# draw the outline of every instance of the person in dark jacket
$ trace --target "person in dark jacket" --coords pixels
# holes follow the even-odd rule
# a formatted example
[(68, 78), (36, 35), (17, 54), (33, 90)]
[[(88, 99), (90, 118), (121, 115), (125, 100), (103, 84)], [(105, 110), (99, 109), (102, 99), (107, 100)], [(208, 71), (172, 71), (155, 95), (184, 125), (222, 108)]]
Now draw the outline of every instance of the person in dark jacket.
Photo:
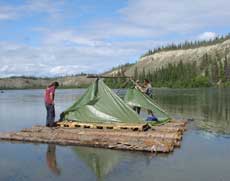
[(144, 93), (150, 97), (152, 98), (153, 90), (152, 92), (152, 87), (149, 80), (147, 79), (145, 79), (144, 82), (142, 90), (143, 94)]
[[(141, 89), (142, 92), (151, 98), (154, 96), (152, 95), (153, 93), (152, 87), (150, 81), (148, 79), (144, 79), (144, 81), (143, 85)], [(148, 114), (152, 116), (154, 116), (153, 112), (150, 110), (148, 110)]]

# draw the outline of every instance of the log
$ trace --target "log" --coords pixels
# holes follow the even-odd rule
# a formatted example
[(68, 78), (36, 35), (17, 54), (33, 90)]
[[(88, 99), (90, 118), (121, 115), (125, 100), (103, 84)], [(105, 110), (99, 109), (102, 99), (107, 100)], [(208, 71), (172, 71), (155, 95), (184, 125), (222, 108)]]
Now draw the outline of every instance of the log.
[(165, 126), (180, 127), (185, 127), (187, 123), (188, 122), (183, 120), (179, 121), (177, 120), (173, 120), (165, 124)]
[(170, 144), (166, 142), (159, 141), (148, 139), (145, 140), (141, 139), (131, 139), (133, 138), (128, 139), (120, 137), (114, 138), (110, 137), (106, 137), (102, 134), (101, 136), (95, 135), (96, 136), (89, 135), (76, 134), (54, 133), (57, 131), (51, 132), (53, 133), (36, 132), (38, 133), (30, 132), (7, 133), (1, 133), (0, 136), (0, 140), (17, 141), (37, 143), (53, 143), (63, 145), (74, 145), (89, 146), (106, 148), (115, 149), (130, 150), (156, 152), (171, 152), (173, 149), (173, 143)]
[(183, 127), (175, 127), (169, 126), (165, 125), (167, 126), (156, 126), (152, 127), (153, 132), (154, 131), (157, 131), (171, 133), (176, 133), (174, 132), (181, 133), (182, 134), (185, 130), (185, 128)]
[(161, 126), (157, 126), (155, 130), (142, 131), (120, 130), (99, 129), (73, 128), (64, 128), (60, 127), (50, 128), (42, 126), (34, 126), (31, 128), (27, 128), (17, 132), (4, 133), (0, 133), (0, 140), (7, 141), (16, 141), (38, 143), (51, 143), (63, 145), (77, 145), (97, 147), (135, 151), (160, 152), (167, 153), (173, 151), (174, 148), (180, 146), (183, 132), (177, 131), (181, 128), (185, 128), (185, 124), (183, 124), (176, 122), (171, 122), (171, 124), (166, 124)]
[[(55, 128), (60, 132), (70, 133), (77, 134), (75, 133), (80, 134), (95, 135), (100, 136), (102, 133), (104, 136), (111, 137), (116, 137), (120, 136), (125, 137), (147, 138), (147, 137), (152, 139), (157, 138), (172, 140), (181, 140), (182, 138), (182, 134), (178, 132), (173, 132), (167, 133), (169, 132), (155, 131), (136, 132), (124, 130), (104, 130), (92, 129), (88, 129), (76, 128), (78, 129), (72, 128)], [(40, 126), (36, 126), (31, 129), (25, 129), (21, 131), (26, 132), (43, 132), (50, 131), (49, 128), (39, 127)]]

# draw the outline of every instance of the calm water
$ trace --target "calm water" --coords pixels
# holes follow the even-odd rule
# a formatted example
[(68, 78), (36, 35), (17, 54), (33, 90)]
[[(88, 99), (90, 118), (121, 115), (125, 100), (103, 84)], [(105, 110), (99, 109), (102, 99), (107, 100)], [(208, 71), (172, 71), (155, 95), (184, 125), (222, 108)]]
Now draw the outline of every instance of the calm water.
[[(39, 180), (109, 180), (120, 181), (124, 180), (131, 181), (147, 180), (178, 181), (201, 181), (205, 180), (214, 181), (230, 181), (230, 89), (186, 89), (182, 90), (170, 89), (155, 89), (155, 100), (159, 104), (173, 116), (177, 118), (192, 118), (195, 120), (189, 124), (189, 129), (185, 134), (181, 148), (168, 155), (160, 154), (156, 155), (136, 152), (127, 152), (92, 148), (78, 147), (65, 147), (52, 145), (38, 144), (16, 144), (0, 142), (0, 181)], [(1, 124), (0, 131), (5, 131), (18, 130), (25, 127), (30, 127), (35, 124), (45, 124), (45, 111), (42, 98), (43, 90), (17, 90), (15, 91), (6, 91), (0, 95), (0, 120)], [(58, 90), (56, 94), (56, 109), (57, 115), (73, 103), (74, 100), (82, 94), (85, 90)]]

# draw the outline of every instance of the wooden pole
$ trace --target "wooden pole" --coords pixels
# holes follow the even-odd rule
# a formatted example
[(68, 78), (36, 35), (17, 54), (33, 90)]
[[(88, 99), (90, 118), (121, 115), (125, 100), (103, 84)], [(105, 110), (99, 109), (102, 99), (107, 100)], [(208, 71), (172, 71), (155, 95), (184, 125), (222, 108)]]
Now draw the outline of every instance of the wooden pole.
[(130, 76), (110, 76), (96, 75), (87, 75), (87, 78), (114, 78), (112, 79), (121, 78), (133, 78)]

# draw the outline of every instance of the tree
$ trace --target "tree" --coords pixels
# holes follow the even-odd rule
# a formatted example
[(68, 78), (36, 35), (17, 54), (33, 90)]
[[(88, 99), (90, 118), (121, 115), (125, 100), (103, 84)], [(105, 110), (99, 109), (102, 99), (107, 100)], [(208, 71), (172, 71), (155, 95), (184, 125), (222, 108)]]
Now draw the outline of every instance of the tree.
[(137, 80), (138, 78), (138, 74), (137, 65), (134, 70), (134, 79)]
[(219, 74), (218, 65), (216, 61), (212, 64), (212, 80), (213, 82), (217, 82), (219, 77), (218, 76)]

